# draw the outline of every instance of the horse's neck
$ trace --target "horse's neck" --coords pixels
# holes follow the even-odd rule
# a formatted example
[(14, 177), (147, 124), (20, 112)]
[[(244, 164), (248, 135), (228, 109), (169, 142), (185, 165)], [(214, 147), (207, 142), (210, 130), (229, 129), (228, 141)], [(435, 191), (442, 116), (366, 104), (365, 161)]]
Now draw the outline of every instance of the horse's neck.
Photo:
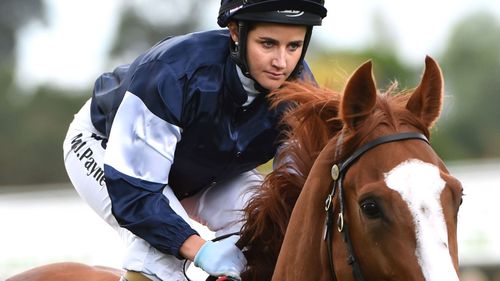
[[(311, 170), (306, 183), (298, 199), (292, 212), (276, 266), (276, 270), (272, 280), (329, 280), (327, 263), (323, 259), (327, 257), (325, 248), (326, 244), (323, 240), (323, 230), (326, 214), (323, 207), (317, 207), (323, 205), (330, 190), (331, 185), (330, 168), (333, 156), (337, 145), (335, 141), (331, 141), (326, 145), (317, 158)], [(294, 277), (286, 279), (287, 276)]]

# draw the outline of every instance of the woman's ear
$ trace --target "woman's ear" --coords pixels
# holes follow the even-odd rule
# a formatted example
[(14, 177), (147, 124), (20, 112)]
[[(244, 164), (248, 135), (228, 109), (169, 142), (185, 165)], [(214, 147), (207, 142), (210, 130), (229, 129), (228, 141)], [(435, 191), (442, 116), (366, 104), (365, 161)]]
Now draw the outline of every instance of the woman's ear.
[(230, 21), (228, 24), (228, 28), (230, 32), (231, 37), (234, 42), (239, 42), (239, 30), (238, 23), (235, 21)]

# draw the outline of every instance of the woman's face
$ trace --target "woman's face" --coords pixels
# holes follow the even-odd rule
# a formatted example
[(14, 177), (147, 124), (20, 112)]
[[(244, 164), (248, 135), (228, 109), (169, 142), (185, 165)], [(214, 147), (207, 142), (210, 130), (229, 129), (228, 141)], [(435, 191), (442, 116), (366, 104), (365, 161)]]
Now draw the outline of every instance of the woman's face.
[(302, 53), (305, 36), (307, 29), (305, 26), (264, 23), (260, 23), (253, 26), (248, 33), (247, 44), (247, 59), (249, 71), (251, 75), (260, 85), (269, 90), (273, 90), (279, 87), (284, 83), (296, 66), (300, 58)]

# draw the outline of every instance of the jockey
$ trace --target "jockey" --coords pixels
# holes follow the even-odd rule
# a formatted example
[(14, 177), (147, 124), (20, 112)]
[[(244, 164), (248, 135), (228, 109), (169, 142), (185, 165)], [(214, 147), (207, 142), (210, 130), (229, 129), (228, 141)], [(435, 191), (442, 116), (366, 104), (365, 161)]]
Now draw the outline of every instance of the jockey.
[(226, 29), (194, 33), (166, 38), (139, 56), (130, 64), (117, 67), (113, 72), (104, 73), (96, 80), (92, 96), (74, 117), (64, 141), (64, 162), (69, 177), (80, 196), (109, 224), (120, 234), (127, 246), (123, 266), (126, 271), (121, 280), (185, 280), (182, 269), (184, 260), (189, 260), (209, 274), (215, 276), (225, 275), (238, 279), (246, 264), (245, 257), (236, 245), (237, 235), (215, 242), (204, 240), (192, 226), (192, 220), (199, 222), (215, 233), (216, 237), (239, 232), (242, 224), (242, 209), (252, 195), (251, 190), (263, 180), (255, 168), (273, 158), (276, 152), (280, 132), (278, 125), (283, 108), (271, 109), (265, 94), (279, 87), (286, 81), (297, 79), (314, 79), (304, 59), (314, 25), (320, 25), (327, 12), (323, 0), (222, 0), (217, 23)]

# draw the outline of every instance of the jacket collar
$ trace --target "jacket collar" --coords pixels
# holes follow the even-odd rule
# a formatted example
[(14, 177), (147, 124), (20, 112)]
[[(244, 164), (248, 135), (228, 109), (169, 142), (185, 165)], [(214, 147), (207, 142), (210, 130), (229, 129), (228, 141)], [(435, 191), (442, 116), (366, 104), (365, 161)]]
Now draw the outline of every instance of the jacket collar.
[(224, 73), (224, 80), (225, 88), (227, 88), (227, 92), (226, 94), (230, 96), (236, 105), (241, 106), (246, 102), (248, 98), (248, 94), (246, 92), (238, 75), (235, 63), (233, 61), (229, 56), (226, 61)]

